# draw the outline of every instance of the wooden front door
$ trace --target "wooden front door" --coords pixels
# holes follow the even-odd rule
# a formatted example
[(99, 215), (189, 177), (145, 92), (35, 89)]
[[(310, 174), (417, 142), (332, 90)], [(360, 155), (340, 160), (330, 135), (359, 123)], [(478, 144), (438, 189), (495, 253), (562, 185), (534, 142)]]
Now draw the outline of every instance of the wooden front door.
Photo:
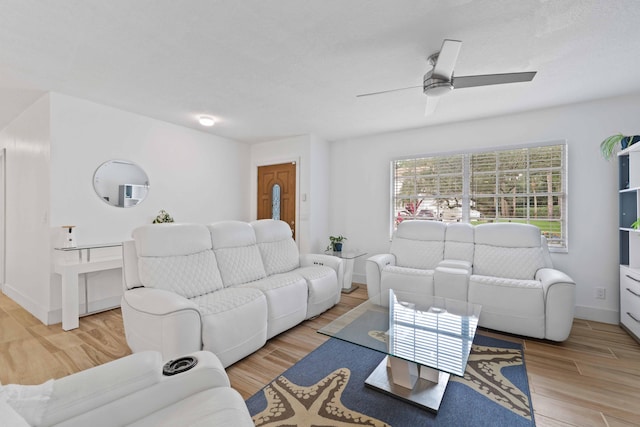
[(289, 223), (295, 240), (296, 187), (296, 162), (262, 166), (258, 167), (258, 172), (257, 176), (258, 182), (257, 219), (279, 219)]

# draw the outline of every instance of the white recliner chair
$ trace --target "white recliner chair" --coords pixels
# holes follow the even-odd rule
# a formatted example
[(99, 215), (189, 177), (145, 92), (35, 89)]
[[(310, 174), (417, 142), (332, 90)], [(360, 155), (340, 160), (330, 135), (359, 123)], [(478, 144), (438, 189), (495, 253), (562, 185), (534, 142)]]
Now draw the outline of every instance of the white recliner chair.
[(469, 280), (468, 301), (482, 306), (479, 324), (484, 327), (517, 334), (563, 342), (569, 335), (572, 326), (575, 303), (575, 283), (569, 276), (553, 267), (545, 238), (541, 237), (539, 228), (531, 225), (511, 223), (495, 223), (475, 226), (475, 247), (473, 265), (473, 272)]
[[(170, 375), (163, 374), (163, 362), (159, 352), (141, 352), (71, 375), (36, 386), (9, 385), (0, 387), (0, 426), (5, 427), (113, 427), (122, 426), (145, 427), (203, 427), (254, 426), (248, 410), (240, 394), (230, 387), (229, 380), (219, 360), (211, 352), (197, 352), (190, 355), (197, 359), (197, 364), (188, 370)], [(186, 363), (179, 361), (174, 365), (186, 367)]]
[(446, 224), (442, 222), (430, 221), (403, 221), (394, 234), (389, 253), (376, 255), (368, 258), (366, 265), (367, 289), (369, 297), (374, 302), (385, 305), (390, 289), (407, 293), (415, 293), (421, 295), (434, 295), (434, 273), (436, 268), (443, 259), (445, 243)]

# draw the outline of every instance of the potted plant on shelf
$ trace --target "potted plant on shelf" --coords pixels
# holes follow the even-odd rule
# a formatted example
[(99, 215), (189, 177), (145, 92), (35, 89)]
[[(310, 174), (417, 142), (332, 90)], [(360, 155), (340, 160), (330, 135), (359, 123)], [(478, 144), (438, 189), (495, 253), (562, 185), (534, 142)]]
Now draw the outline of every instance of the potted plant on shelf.
[(335, 252), (341, 252), (342, 250), (343, 241), (348, 239), (347, 238), (341, 235), (338, 236), (330, 236), (329, 238), (330, 242), (330, 245), (325, 249), (328, 250), (326, 251), (331, 250)]
[(606, 160), (610, 160), (613, 154), (616, 150), (619, 144), (621, 149), (624, 149), (634, 144), (640, 140), (640, 135), (627, 136), (620, 133), (610, 136), (601, 142), (600, 147), (601, 153)]

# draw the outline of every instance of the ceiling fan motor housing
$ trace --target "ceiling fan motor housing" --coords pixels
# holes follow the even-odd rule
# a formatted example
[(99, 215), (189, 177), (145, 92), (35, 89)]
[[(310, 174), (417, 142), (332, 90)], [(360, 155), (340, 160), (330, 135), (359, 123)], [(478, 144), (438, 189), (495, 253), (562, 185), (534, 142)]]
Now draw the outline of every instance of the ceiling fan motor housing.
[(446, 94), (455, 88), (454, 87), (451, 80), (448, 80), (436, 78), (432, 78), (432, 71), (428, 71), (424, 76), (423, 85), (423, 93), (432, 96), (441, 96)]

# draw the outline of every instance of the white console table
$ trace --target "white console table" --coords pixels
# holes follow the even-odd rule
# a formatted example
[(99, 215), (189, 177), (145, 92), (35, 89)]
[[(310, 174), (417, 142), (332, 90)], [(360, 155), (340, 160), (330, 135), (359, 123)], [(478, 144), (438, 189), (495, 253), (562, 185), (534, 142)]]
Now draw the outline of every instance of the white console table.
[[(55, 250), (65, 252), (78, 251), (78, 260), (69, 262), (65, 260), (55, 263), (54, 268), (55, 273), (60, 274), (62, 279), (62, 328), (66, 331), (79, 327), (79, 275), (87, 273), (122, 268), (122, 255), (91, 260), (91, 251), (99, 249), (121, 247), (122, 243), (110, 243), (108, 244), (100, 244), (80, 246), (69, 248), (55, 248)], [(85, 314), (89, 314), (88, 309), (87, 280), (85, 275)]]

